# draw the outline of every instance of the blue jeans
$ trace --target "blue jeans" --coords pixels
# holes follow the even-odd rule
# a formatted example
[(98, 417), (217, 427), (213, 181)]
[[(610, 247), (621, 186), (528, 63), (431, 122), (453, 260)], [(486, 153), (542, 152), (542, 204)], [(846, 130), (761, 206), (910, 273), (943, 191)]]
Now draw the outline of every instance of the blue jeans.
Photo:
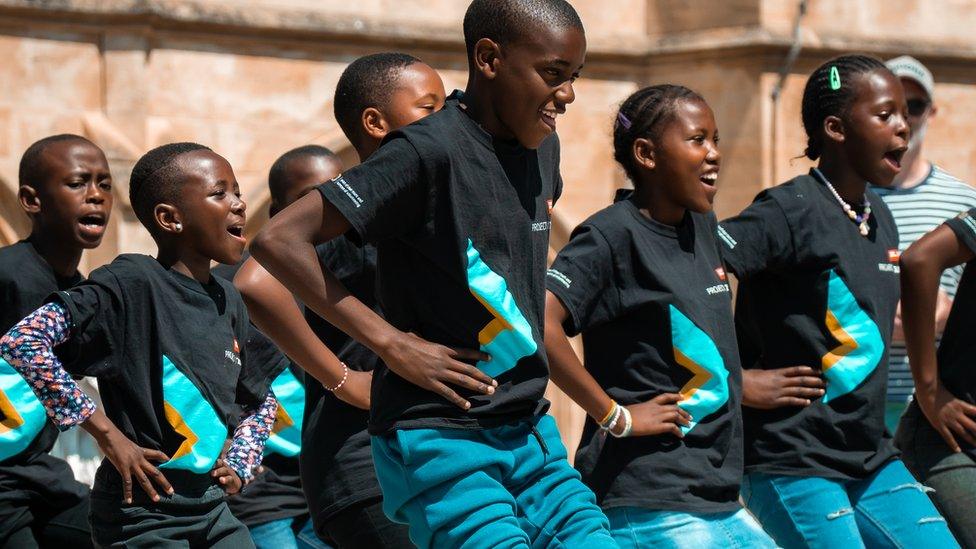
[(787, 549), (806, 547), (823, 548), (902, 547), (955, 548), (959, 547), (949, 530), (945, 520), (938, 512), (926, 494), (925, 488), (913, 478), (900, 460), (892, 460), (867, 479), (846, 481), (815, 477), (799, 477), (749, 474), (743, 479), (742, 496), (746, 505), (776, 542)]
[(756, 520), (743, 509), (724, 513), (694, 514), (672, 511), (652, 510), (635, 507), (616, 507), (605, 511), (610, 522), (611, 533), (622, 549), (635, 549), (649, 547), (668, 549), (691, 549), (730, 548), (771, 549), (776, 547), (775, 543), (763, 530)]
[(296, 535), (293, 525), (295, 518), (286, 518), (254, 526), (249, 527), (251, 537), (257, 549), (330, 549), (329, 545), (323, 542), (316, 536), (310, 519), (303, 517), (304, 525)]
[(384, 496), (383, 509), (392, 521), (408, 524), (411, 540), (420, 548), (473, 548), (584, 547), (590, 549), (617, 547), (608, 530), (607, 519), (595, 502), (595, 496), (581, 481), (579, 473), (570, 466), (553, 417), (545, 415), (516, 424), (481, 430), (437, 429), (398, 430), (389, 435), (373, 437), (372, 448), (377, 475)]

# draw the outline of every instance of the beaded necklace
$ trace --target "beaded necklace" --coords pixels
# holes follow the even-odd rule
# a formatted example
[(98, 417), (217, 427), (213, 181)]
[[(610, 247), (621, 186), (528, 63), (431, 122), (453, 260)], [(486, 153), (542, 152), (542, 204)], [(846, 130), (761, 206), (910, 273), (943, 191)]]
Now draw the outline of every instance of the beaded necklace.
[(824, 183), (841, 206), (844, 211), (853, 222), (858, 225), (859, 231), (862, 236), (867, 237), (869, 233), (869, 227), (868, 223), (871, 213), (871, 205), (866, 193), (864, 196), (864, 210), (863, 214), (857, 214), (852, 207), (845, 201), (842, 198), (830, 182), (822, 173), (819, 169), (815, 168), (812, 170), (818, 178)]

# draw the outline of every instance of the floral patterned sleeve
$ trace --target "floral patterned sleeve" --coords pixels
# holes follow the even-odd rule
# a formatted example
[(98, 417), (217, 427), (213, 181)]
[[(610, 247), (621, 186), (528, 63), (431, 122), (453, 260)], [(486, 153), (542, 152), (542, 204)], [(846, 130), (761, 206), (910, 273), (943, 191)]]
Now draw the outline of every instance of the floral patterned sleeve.
[(233, 439), (225, 460), (230, 467), (235, 471), (245, 485), (254, 479), (254, 472), (261, 464), (265, 445), (275, 422), (278, 405), (276, 398), (273, 392), (269, 390), (262, 404), (258, 407), (245, 409), (245, 416), (235, 430)]
[(80, 388), (65, 370), (54, 352), (54, 347), (69, 340), (72, 321), (67, 310), (61, 303), (53, 302), (43, 306), (16, 325), (0, 339), (0, 356), (5, 360), (24, 378), (46, 410), (48, 417), (54, 421), (60, 430), (64, 431), (87, 420), (96, 409), (95, 403)]

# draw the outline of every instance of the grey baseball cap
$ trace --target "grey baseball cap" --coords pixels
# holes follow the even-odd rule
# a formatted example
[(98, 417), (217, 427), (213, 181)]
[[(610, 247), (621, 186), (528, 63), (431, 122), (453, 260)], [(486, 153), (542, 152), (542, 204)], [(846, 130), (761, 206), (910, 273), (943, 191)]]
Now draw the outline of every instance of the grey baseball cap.
[(916, 81), (925, 91), (931, 100), (934, 96), (934, 80), (930, 71), (919, 61), (911, 56), (906, 55), (889, 60), (885, 63), (889, 70), (899, 78), (906, 78)]

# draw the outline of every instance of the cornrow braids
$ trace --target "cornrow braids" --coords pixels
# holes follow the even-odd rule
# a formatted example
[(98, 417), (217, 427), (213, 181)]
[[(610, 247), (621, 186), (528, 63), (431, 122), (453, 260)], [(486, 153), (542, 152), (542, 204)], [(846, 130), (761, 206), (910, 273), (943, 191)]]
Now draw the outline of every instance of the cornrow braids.
[(658, 138), (666, 124), (673, 118), (677, 104), (681, 101), (699, 101), (704, 103), (704, 99), (697, 93), (690, 89), (680, 85), (662, 84), (644, 88), (635, 92), (622, 103), (615, 120), (613, 132), (614, 158), (624, 169), (627, 175), (635, 185), (639, 182), (638, 167), (633, 157), (633, 144), (639, 138), (644, 137), (653, 140)]
[(811, 160), (816, 160), (822, 155), (823, 143), (822, 127), (825, 119), (829, 116), (844, 117), (856, 97), (856, 83), (860, 76), (879, 70), (888, 70), (881, 61), (871, 56), (858, 54), (848, 54), (831, 59), (816, 69), (811, 75), (806, 83), (802, 99), (802, 121), (808, 140), (804, 155)]

